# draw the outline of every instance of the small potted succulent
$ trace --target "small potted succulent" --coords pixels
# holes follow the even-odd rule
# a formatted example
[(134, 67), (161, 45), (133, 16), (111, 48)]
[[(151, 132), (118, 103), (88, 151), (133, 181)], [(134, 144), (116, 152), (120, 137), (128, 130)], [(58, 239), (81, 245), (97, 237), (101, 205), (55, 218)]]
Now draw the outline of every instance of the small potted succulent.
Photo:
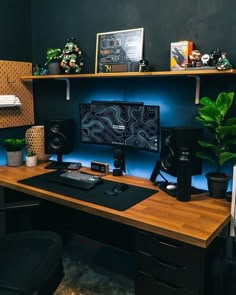
[(6, 150), (7, 161), (7, 165), (10, 166), (19, 166), (23, 164), (23, 150), (25, 146), (25, 138), (7, 138), (3, 140), (3, 145)]
[(28, 152), (27, 150), (26, 159), (26, 166), (28, 167), (32, 167), (37, 166), (37, 157), (36, 153), (30, 150)]
[(49, 67), (48, 68), (48, 73), (52, 75), (56, 75), (61, 73), (61, 68), (60, 64), (61, 58), (61, 49), (57, 48), (48, 48), (46, 54), (46, 61), (45, 66)]
[(199, 100), (202, 107), (198, 109), (198, 116), (196, 116), (196, 120), (200, 122), (205, 128), (208, 133), (205, 140), (199, 140), (198, 142), (202, 150), (197, 153), (196, 156), (208, 161), (215, 167), (215, 171), (206, 174), (210, 196), (216, 198), (224, 198), (226, 194), (228, 186), (229, 176), (228, 174), (221, 171), (222, 168), (226, 162), (236, 157), (236, 154), (233, 149), (236, 144), (236, 117), (230, 117), (229, 112), (232, 106), (234, 99), (234, 92), (220, 92), (215, 101), (205, 96)]

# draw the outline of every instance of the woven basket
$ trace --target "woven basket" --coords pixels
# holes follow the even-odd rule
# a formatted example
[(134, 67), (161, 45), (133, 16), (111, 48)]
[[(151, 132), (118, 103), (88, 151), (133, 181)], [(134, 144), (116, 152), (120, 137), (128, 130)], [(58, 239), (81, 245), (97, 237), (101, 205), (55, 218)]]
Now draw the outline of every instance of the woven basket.
[(30, 128), (26, 130), (25, 137), (26, 143), (28, 147), (28, 150), (35, 152), (37, 155), (38, 161), (42, 162), (44, 161), (48, 161), (48, 160), (50, 156), (51, 155), (45, 154), (44, 141), (44, 126), (39, 125), (37, 126), (33, 126)]

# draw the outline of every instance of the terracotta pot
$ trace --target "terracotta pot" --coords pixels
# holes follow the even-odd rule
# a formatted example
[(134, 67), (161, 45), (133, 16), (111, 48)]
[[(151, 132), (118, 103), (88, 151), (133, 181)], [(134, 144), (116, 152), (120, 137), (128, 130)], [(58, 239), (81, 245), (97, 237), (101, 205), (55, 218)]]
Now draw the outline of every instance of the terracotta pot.
[(230, 177), (228, 174), (220, 172), (210, 172), (206, 174), (208, 184), (209, 196), (214, 197), (212, 198), (222, 199), (226, 197), (227, 190)]

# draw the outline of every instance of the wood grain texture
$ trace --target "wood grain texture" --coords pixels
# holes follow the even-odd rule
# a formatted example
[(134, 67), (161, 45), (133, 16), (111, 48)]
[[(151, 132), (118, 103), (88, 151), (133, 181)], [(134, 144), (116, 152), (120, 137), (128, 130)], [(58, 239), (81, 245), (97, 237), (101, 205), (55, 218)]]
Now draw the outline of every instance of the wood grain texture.
[(95, 73), (85, 74), (72, 74), (68, 75), (64, 74), (58, 75), (46, 75), (38, 76), (26, 75), (22, 75), (21, 78), (23, 80), (28, 80), (35, 79), (33, 80), (46, 79), (62, 79), (69, 78), (67, 79), (92, 78), (111, 78), (113, 77), (122, 78), (128, 77), (126, 78), (133, 77), (137, 77), (158, 76), (185, 76), (206, 75), (225, 75), (236, 74), (236, 70), (232, 69), (225, 71), (219, 71), (215, 69), (211, 69), (207, 70), (192, 70), (170, 71), (166, 71), (144, 72), (135, 72), (103, 73), (99, 73), (93, 74)]
[[(191, 202), (180, 202), (160, 190), (155, 194), (143, 201), (125, 211), (119, 211), (101, 206), (54, 193), (31, 187), (17, 182), (18, 180), (49, 172), (49, 170), (44, 169), (45, 163), (43, 163), (31, 169), (25, 166), (14, 167), (0, 166), (0, 185), (40, 198), (102, 217), (154, 233), (158, 234), (204, 248), (208, 247), (209, 245), (220, 232), (230, 222), (230, 203), (224, 200), (211, 198), (204, 194), (192, 196)], [(127, 176), (123, 176), (118, 179), (110, 174), (103, 177), (109, 180), (123, 182), (130, 184), (155, 189), (149, 180), (141, 178)], [(86, 168), (81, 169), (86, 170)]]

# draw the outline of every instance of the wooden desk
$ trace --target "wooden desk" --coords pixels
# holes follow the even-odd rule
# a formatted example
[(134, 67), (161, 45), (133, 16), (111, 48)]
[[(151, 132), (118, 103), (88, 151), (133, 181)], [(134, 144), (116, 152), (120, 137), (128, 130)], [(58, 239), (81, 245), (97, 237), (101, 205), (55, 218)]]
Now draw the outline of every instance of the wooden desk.
[[(101, 206), (71, 198), (67, 196), (53, 193), (18, 183), (18, 180), (50, 172), (44, 168), (45, 164), (41, 164), (34, 168), (29, 168), (24, 166), (16, 167), (0, 167), (0, 194), (6, 187), (29, 195), (107, 219), (133, 228), (135, 232), (134, 241), (135, 247), (134, 251), (135, 263), (135, 295), (157, 295), (220, 295), (224, 293), (220, 288), (220, 280), (215, 275), (215, 269), (221, 270), (219, 265), (212, 265), (219, 260), (219, 252), (220, 248), (218, 235), (230, 221), (230, 204), (224, 200), (210, 198), (206, 195), (194, 195), (190, 202), (183, 203), (161, 191), (155, 194), (125, 211), (118, 211)], [(140, 178), (127, 176), (115, 177), (109, 174), (105, 179), (151, 188), (155, 188), (148, 180)], [(211, 276), (211, 269), (214, 269), (214, 277)]]
[[(154, 195), (125, 211), (119, 211), (78, 200), (65, 196), (20, 184), (17, 180), (26, 178), (49, 172), (49, 170), (44, 169), (45, 164), (41, 164), (31, 169), (25, 166), (14, 167), (0, 166), (0, 185), (18, 191), (53, 202), (99, 216), (143, 230), (203, 248), (207, 248), (220, 232), (230, 222), (230, 203), (225, 201), (211, 198), (206, 195), (193, 195), (191, 202), (180, 202), (160, 190)], [(104, 177), (105, 179), (117, 181), (155, 189), (149, 180), (130, 176), (115, 177), (110, 174)]]

